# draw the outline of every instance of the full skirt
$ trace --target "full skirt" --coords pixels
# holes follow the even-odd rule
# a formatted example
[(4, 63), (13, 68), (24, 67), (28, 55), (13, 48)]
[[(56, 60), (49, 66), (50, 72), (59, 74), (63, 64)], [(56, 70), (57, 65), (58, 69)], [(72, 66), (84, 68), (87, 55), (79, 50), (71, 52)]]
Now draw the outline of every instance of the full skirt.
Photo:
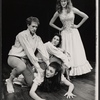
[(70, 63), (71, 67), (72, 67), (70, 72), (70, 76), (73, 76), (85, 74), (91, 72), (91, 70), (92, 68), (87, 59), (86, 56), (83, 44), (78, 30), (76, 29), (72, 29), (68, 30), (64, 30), (61, 32), (62, 40), (62, 46), (61, 46), (63, 50), (64, 48), (66, 54), (67, 52), (69, 53), (71, 58), (70, 59)]

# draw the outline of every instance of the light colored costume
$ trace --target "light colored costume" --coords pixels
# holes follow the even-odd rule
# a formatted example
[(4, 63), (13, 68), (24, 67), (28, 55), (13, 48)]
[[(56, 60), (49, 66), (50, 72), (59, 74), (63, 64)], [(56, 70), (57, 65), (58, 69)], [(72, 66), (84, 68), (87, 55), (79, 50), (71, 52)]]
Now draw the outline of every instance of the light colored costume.
[(44, 44), (49, 55), (53, 55), (58, 58), (61, 59), (64, 64), (69, 68), (70, 68), (70, 65), (69, 60), (70, 60), (68, 56), (67, 58), (67, 54), (66, 56), (60, 49), (56, 47), (50, 42), (47, 42)]
[[(69, 65), (69, 61), (67, 60), (69, 60), (67, 56), (59, 49), (56, 47), (50, 42), (46, 42), (44, 45), (44, 46), (46, 49), (49, 55), (50, 59), (49, 58), (50, 62), (54, 62), (55, 61), (61, 64), (62, 64), (62, 61), (67, 67), (71, 67)], [(31, 66), (28, 66), (26, 70), (24, 72), (26, 73), (25, 77), (26, 75), (25, 79), (28, 85), (30, 86), (32, 86), (28, 84), (32, 84), (32, 81), (36, 83), (38, 85), (39, 85), (44, 81), (44, 77), (42, 77), (39, 73), (37, 76), (37, 73), (33, 72), (31, 68)], [(36, 58), (37, 56), (40, 61), (41, 59), (41, 62), (39, 62), (40, 65), (43, 70), (45, 70), (46, 66), (46, 65), (43, 60), (40, 53), (38, 52), (36, 56)], [(13, 81), (15, 82), (13, 83), (17, 84), (21, 84), (22, 85), (21, 83), (24, 77), (21, 73), (21, 75)], [(66, 79), (62, 73), (61, 80), (62, 83), (65, 79), (66, 81)], [(52, 57), (53, 54), (54, 57)]]
[[(50, 42), (47, 42), (43, 45), (45, 46), (47, 51), (49, 55), (49, 61), (52, 62), (56, 61), (57, 62), (61, 64), (61, 62), (65, 64), (69, 69), (70, 67), (69, 59), (70, 61), (69, 57), (66, 57), (68, 56), (64, 54), (60, 49), (56, 47)], [(41, 58), (41, 57), (39, 53), (38, 52), (37, 56), (40, 60)]]
[[(35, 84), (40, 85), (42, 85), (40, 84), (44, 81), (44, 77), (42, 77), (38, 74), (35, 72), (33, 74), (34, 77), (33, 80), (31, 78), (31, 82), (32, 80)], [(24, 85), (27, 86), (27, 84), (22, 84), (24, 83), (23, 79), (24, 81), (24, 77), (21, 73), (21, 75), (19, 75), (19, 77), (14, 79), (13, 84), (17, 84), (22, 85), (22, 88)], [(61, 78), (61, 83), (63, 83), (66, 79), (64, 75), (62, 73)]]
[(91, 71), (92, 67), (91, 66), (87, 60), (85, 52), (83, 45), (78, 29), (72, 28), (71, 29), (71, 24), (75, 23), (74, 22), (74, 20), (75, 16), (73, 11), (69, 12), (71, 13), (66, 13), (64, 10), (59, 16), (60, 19), (64, 27), (64, 29), (61, 33), (62, 39), (62, 49), (66, 51), (64, 52), (69, 52), (70, 56), (71, 54), (71, 59), (70, 64), (72, 68), (70, 72), (70, 76), (73, 76), (85, 74)]
[(45, 47), (40, 37), (35, 34), (33, 36), (31, 35), (29, 30), (27, 30), (29, 29), (25, 30), (19, 33), (16, 37), (15, 43), (12, 47), (8, 55), (18, 57), (22, 59), (29, 59), (32, 64), (34, 65), (39, 62), (38, 61), (38, 60), (36, 56), (35, 55), (36, 48), (42, 56), (42, 60), (43, 58), (44, 62), (48, 62), (49, 64), (49, 56)]

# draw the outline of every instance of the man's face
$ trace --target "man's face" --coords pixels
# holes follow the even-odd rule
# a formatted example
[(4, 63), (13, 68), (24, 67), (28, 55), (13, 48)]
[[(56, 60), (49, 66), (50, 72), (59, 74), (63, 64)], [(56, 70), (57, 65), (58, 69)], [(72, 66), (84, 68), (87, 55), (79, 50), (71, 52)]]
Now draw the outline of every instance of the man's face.
[(28, 28), (30, 32), (32, 35), (36, 34), (36, 31), (38, 27), (38, 24), (36, 22), (32, 22), (29, 26), (28, 24)]

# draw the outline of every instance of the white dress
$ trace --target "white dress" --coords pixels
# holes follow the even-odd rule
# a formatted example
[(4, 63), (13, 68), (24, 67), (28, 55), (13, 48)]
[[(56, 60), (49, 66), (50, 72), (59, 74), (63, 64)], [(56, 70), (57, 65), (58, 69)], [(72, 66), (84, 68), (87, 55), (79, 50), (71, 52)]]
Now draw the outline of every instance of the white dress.
[(73, 76), (85, 74), (91, 71), (92, 67), (91, 66), (87, 60), (85, 52), (83, 45), (78, 29), (73, 28), (69, 27), (74, 23), (74, 21), (75, 16), (72, 10), (71, 12), (67, 14), (68, 13), (64, 12), (59, 15), (59, 17), (62, 23), (65, 28), (64, 29), (61, 33), (62, 39), (62, 49), (66, 50), (65, 51), (65, 52), (69, 52), (71, 56), (71, 59), (70, 64), (72, 68), (70, 72), (70, 76)]

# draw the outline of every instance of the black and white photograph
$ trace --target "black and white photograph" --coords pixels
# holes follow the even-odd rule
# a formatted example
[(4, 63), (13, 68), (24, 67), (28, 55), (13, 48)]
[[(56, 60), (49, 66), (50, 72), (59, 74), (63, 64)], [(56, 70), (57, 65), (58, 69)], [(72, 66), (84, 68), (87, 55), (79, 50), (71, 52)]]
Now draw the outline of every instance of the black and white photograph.
[(2, 16), (1, 25), (0, 29), (2, 30), (1, 35), (2, 38), (1, 47), (1, 100), (99, 100), (98, 97), (98, 48), (99, 50), (98, 43), (98, 13), (98, 0), (2, 0), (1, 15)]

